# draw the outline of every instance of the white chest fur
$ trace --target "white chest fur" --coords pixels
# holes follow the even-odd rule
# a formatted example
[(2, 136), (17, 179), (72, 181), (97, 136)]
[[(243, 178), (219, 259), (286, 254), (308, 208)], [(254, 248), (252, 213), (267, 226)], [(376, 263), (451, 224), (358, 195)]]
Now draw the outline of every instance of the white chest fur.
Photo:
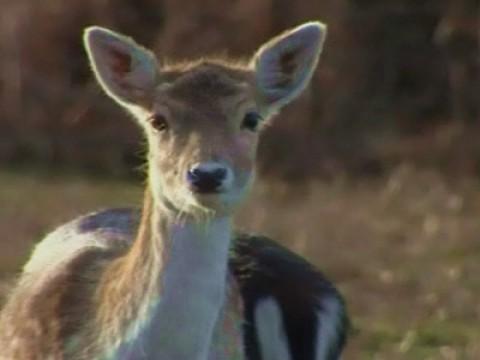
[(231, 234), (231, 222), (229, 218), (217, 218), (210, 221), (207, 225), (194, 223), (174, 224), (169, 227), (169, 235), (166, 240), (164, 262), (158, 277), (158, 293), (151, 298), (146, 306), (145, 315), (134, 327), (127, 345), (120, 348), (113, 357), (117, 358), (136, 359), (189, 360), (224, 359), (224, 354), (232, 350), (233, 359), (240, 359), (241, 335), (240, 306), (231, 300), (237, 297), (227, 285), (227, 265)]

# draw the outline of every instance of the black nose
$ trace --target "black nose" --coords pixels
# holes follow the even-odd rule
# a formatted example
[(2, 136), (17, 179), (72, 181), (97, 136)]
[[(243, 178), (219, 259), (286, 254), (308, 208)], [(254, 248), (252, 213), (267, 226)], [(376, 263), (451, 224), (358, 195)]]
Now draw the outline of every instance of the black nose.
[(227, 170), (221, 167), (214, 169), (202, 169), (199, 165), (189, 170), (187, 174), (187, 179), (195, 191), (202, 193), (208, 193), (217, 192), (222, 183), (225, 179), (227, 174)]

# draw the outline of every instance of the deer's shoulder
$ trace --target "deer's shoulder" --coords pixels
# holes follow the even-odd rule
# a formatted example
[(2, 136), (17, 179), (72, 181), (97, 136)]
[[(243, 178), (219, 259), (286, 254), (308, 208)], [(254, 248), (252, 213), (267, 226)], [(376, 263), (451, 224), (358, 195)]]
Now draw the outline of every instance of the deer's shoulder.
[(137, 229), (140, 215), (139, 209), (133, 208), (113, 208), (90, 213), (79, 217), (60, 226), (50, 233), (41, 241), (36, 245), (31, 257), (24, 268), (24, 274), (29, 274), (55, 267), (72, 261), (85, 252), (98, 250), (117, 251), (130, 246), (132, 242)]
[[(80, 217), (58, 227), (37, 244), (21, 275), (9, 294), (9, 298), (0, 313), (0, 323), (9, 325), (0, 329), (0, 358), (23, 359), (32, 359), (52, 357), (60, 359), (65, 346), (62, 335), (73, 334), (83, 328), (79, 324), (86, 324), (93, 315), (89, 295), (93, 294), (98, 277), (104, 266), (129, 248), (136, 230), (139, 213), (137, 209), (108, 209)], [(91, 340), (84, 336), (85, 343)]]

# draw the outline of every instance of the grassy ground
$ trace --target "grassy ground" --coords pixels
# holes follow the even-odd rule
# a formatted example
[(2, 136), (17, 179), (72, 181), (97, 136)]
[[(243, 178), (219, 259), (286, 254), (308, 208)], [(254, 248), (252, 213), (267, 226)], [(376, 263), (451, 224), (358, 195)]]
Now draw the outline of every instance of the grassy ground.
[[(349, 181), (340, 179), (331, 184), (319, 183), (292, 188), (287, 185), (260, 182), (238, 219), (239, 226), (269, 235), (310, 259), (338, 284), (348, 303), (354, 328), (345, 359), (446, 359), (480, 359), (480, 220), (480, 184), (473, 181), (446, 182), (434, 173), (402, 167), (386, 179), (371, 181)], [(7, 284), (27, 258), (34, 243), (56, 225), (79, 214), (104, 207), (137, 204), (141, 198), (141, 186), (123, 182), (95, 180), (72, 176), (52, 177), (4, 172), (0, 174), (0, 259), (0, 284)]]

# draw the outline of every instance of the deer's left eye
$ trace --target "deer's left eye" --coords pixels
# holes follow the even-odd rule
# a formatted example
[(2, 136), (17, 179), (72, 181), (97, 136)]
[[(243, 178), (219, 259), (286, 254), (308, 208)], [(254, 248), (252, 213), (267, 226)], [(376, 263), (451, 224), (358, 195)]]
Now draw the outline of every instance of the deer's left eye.
[(152, 127), (157, 131), (162, 132), (167, 130), (168, 128), (168, 123), (165, 116), (161, 114), (154, 114), (149, 118), (149, 122)]
[(245, 115), (241, 125), (242, 129), (246, 129), (252, 131), (256, 131), (262, 119), (262, 118), (258, 113), (254, 112), (249, 112), (245, 114)]

